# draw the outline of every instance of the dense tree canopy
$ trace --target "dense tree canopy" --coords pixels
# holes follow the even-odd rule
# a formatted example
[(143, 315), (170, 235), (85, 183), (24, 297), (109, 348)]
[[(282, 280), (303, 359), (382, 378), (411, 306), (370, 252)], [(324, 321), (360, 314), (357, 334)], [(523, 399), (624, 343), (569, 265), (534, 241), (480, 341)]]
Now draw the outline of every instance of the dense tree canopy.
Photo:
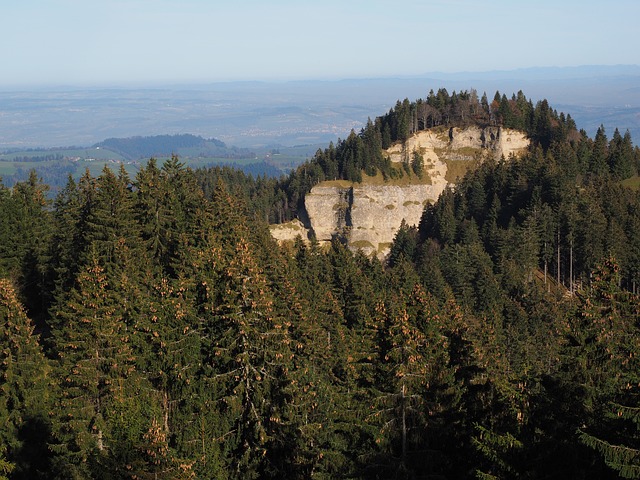
[[(491, 126), (517, 129), (524, 132), (545, 155), (551, 148), (557, 156), (561, 150), (561, 162), (571, 175), (597, 175), (620, 180), (631, 176), (640, 171), (640, 155), (632, 143), (629, 132), (622, 134), (616, 130), (609, 141), (603, 126), (599, 129), (595, 139), (589, 139), (584, 131), (579, 131), (571, 116), (554, 110), (545, 99), (534, 104), (521, 91), (509, 97), (496, 91), (492, 102), (488, 101), (486, 93), (479, 98), (475, 90), (448, 93), (443, 87), (436, 92), (430, 91), (425, 99), (399, 101), (385, 114), (373, 120), (369, 119), (364, 127), (358, 132), (352, 130), (347, 137), (318, 150), (314, 156), (282, 179), (252, 178), (232, 169), (217, 167), (196, 173), (206, 192), (215, 184), (215, 178), (223, 177), (236, 194), (242, 194), (253, 215), (259, 215), (273, 223), (281, 223), (295, 218), (303, 207), (304, 196), (317, 183), (327, 180), (344, 180), (359, 182), (366, 176), (382, 175), (386, 179), (403, 175), (403, 171), (394, 168), (383, 150), (398, 142), (403, 143), (414, 133), (429, 129), (447, 129), (475, 125), (481, 127)], [(418, 176), (423, 168), (419, 157), (407, 152), (407, 174), (412, 170)]]
[[(610, 141), (602, 127), (593, 140), (544, 101), (534, 105), (521, 94), (488, 96), (442, 89), (417, 102), (399, 101), (390, 112), (326, 149), (284, 179), (255, 178), (225, 166), (192, 172), (175, 157), (161, 167), (152, 159), (131, 179), (124, 170), (70, 180), (51, 203), (36, 174), (11, 188), (0, 188), (0, 478), (149, 478), (364, 478), (571, 478), (640, 478), (638, 428), (640, 308), (640, 195), (620, 182), (638, 172), (640, 156), (629, 135), (614, 131)], [(382, 149), (422, 129), (465, 124), (498, 125), (524, 129), (533, 140), (531, 149), (519, 160), (486, 161), (424, 210), (420, 226), (401, 225), (386, 263), (350, 251), (337, 240), (325, 248), (302, 239), (281, 247), (270, 237), (266, 224), (292, 218), (310, 187), (322, 179), (358, 179), (381, 172), (392, 175)], [(418, 156), (409, 164), (417, 175), (421, 167)]]

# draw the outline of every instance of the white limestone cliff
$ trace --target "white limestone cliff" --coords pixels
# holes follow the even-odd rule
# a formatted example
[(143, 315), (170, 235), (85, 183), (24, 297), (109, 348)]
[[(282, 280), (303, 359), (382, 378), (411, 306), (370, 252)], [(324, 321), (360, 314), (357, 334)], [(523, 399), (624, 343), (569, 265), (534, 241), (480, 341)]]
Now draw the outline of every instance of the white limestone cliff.
[(328, 242), (336, 235), (344, 239), (351, 248), (382, 259), (387, 255), (394, 238), (403, 220), (409, 226), (418, 225), (426, 203), (435, 202), (442, 192), (454, 179), (447, 180), (448, 168), (454, 162), (471, 165), (473, 161), (482, 161), (491, 157), (495, 158), (516, 156), (529, 146), (529, 141), (522, 132), (494, 127), (469, 127), (423, 131), (416, 133), (403, 144), (396, 144), (385, 152), (393, 162), (403, 162), (414, 150), (422, 154), (425, 166), (424, 180), (401, 183), (375, 184), (367, 183), (366, 176), (363, 183), (353, 184), (346, 182), (325, 182), (315, 186), (305, 198), (305, 207), (308, 220), (307, 230), (302, 229), (300, 221), (291, 227), (272, 226), (272, 234), (280, 241), (293, 240), (298, 234), (305, 238), (313, 235), (320, 244)]

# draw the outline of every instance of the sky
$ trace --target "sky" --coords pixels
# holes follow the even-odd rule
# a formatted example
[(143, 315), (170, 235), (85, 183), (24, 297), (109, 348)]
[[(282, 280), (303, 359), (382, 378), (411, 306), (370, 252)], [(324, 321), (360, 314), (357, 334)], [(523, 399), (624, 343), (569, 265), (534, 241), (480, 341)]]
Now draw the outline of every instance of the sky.
[(0, 9), (0, 87), (84, 85), (89, 86), (263, 80), (333, 79), (412, 76), (433, 72), (475, 72), (547, 66), (640, 65), (640, 39), (637, 33), (640, 4), (638, 0), (399, 0), (24, 0), (2, 2)]

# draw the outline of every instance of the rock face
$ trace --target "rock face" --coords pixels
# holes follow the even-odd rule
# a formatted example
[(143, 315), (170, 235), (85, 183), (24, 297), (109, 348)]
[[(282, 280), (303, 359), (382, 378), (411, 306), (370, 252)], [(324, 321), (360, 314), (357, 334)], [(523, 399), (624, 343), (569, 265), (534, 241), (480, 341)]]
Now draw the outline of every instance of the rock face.
[(280, 242), (284, 242), (294, 240), (297, 236), (301, 236), (305, 240), (308, 235), (308, 230), (300, 220), (296, 219), (286, 223), (273, 225), (270, 226), (270, 231), (273, 238)]
[(336, 235), (342, 236), (353, 250), (361, 249), (365, 254), (383, 258), (388, 252), (395, 235), (403, 220), (409, 225), (417, 225), (427, 202), (436, 200), (442, 190), (442, 185), (416, 185), (396, 186), (357, 184), (349, 187), (315, 186), (305, 199), (305, 205), (310, 222), (311, 232), (320, 243), (328, 242)]
[(387, 153), (393, 162), (402, 162), (404, 156), (416, 150), (422, 153), (425, 161), (441, 162), (447, 160), (470, 160), (478, 156), (484, 159), (491, 157), (497, 160), (502, 156), (508, 158), (512, 155), (517, 155), (529, 146), (529, 140), (523, 132), (515, 130), (496, 127), (488, 127), (482, 128), (473, 126), (461, 129), (457, 127), (445, 129), (420, 131), (410, 137), (404, 144), (398, 143), (388, 149)]
[(305, 205), (308, 222), (304, 230), (299, 222), (288, 227), (272, 226), (272, 234), (279, 240), (290, 240), (299, 234), (304, 238), (314, 235), (320, 244), (330, 241), (335, 235), (344, 239), (353, 250), (361, 250), (368, 255), (375, 255), (382, 260), (388, 254), (395, 235), (403, 220), (410, 226), (418, 225), (426, 204), (435, 201), (450, 182), (446, 179), (449, 165), (454, 162), (470, 165), (469, 161), (481, 161), (488, 158), (510, 157), (518, 154), (528, 147), (529, 141), (522, 132), (494, 127), (481, 128), (470, 127), (463, 129), (456, 128), (418, 132), (402, 144), (396, 144), (385, 152), (393, 162), (402, 162), (416, 150), (423, 155), (426, 173), (422, 182), (413, 181), (406, 184), (391, 184), (375, 185), (366, 183), (352, 184), (345, 182), (326, 182), (315, 186), (305, 198)]
[(350, 216), (353, 196), (353, 188), (318, 185), (312, 189), (310, 193), (305, 196), (305, 208), (309, 221), (309, 227), (313, 234), (319, 242), (330, 241), (334, 235), (346, 233), (348, 228), (351, 228), (352, 224)]

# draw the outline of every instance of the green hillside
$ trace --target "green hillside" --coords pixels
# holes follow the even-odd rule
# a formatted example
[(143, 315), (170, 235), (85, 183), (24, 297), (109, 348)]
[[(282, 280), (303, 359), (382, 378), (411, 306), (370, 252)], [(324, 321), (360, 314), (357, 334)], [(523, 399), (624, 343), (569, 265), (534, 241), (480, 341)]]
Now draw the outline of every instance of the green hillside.
[(55, 188), (61, 188), (66, 182), (69, 174), (77, 180), (88, 169), (93, 176), (98, 176), (106, 164), (116, 172), (122, 165), (130, 176), (134, 176), (143, 164), (153, 157), (161, 163), (176, 155), (187, 165), (193, 169), (207, 167), (213, 165), (231, 165), (255, 176), (262, 175), (277, 177), (289, 171), (310, 158), (317, 149), (317, 146), (276, 147), (266, 147), (255, 151), (227, 146), (217, 139), (208, 139), (188, 134), (180, 135), (161, 135), (146, 137), (112, 138), (86, 148), (77, 147), (22, 150), (13, 149), (0, 154), (0, 175), (7, 186), (27, 179), (31, 170), (35, 170), (44, 181)]
[[(640, 152), (628, 136), (599, 130), (593, 140), (543, 102), (534, 106), (498, 95), (482, 115), (483, 99), (473, 103), (473, 94), (437, 94), (430, 100), (403, 103), (359, 133), (317, 152), (314, 157), (283, 178), (256, 177), (225, 165), (192, 170), (176, 156), (163, 162), (145, 161), (131, 177), (122, 165), (72, 179), (50, 201), (48, 188), (35, 173), (12, 186), (0, 185), (0, 477), (27, 479), (310, 479), (449, 479), (574, 478), (584, 480), (638, 478), (640, 452), (638, 412), (640, 393), (640, 195), (622, 183), (639, 175)], [(465, 122), (474, 110), (480, 122), (524, 122), (533, 143), (517, 160), (488, 159), (425, 208), (419, 227), (401, 225), (385, 262), (350, 251), (337, 237), (327, 249), (301, 239), (282, 247), (271, 238), (267, 223), (299, 213), (300, 196), (318, 181), (353, 182), (367, 175), (382, 182), (416, 176), (412, 165), (388, 165), (377, 145), (400, 141), (414, 129)]]

